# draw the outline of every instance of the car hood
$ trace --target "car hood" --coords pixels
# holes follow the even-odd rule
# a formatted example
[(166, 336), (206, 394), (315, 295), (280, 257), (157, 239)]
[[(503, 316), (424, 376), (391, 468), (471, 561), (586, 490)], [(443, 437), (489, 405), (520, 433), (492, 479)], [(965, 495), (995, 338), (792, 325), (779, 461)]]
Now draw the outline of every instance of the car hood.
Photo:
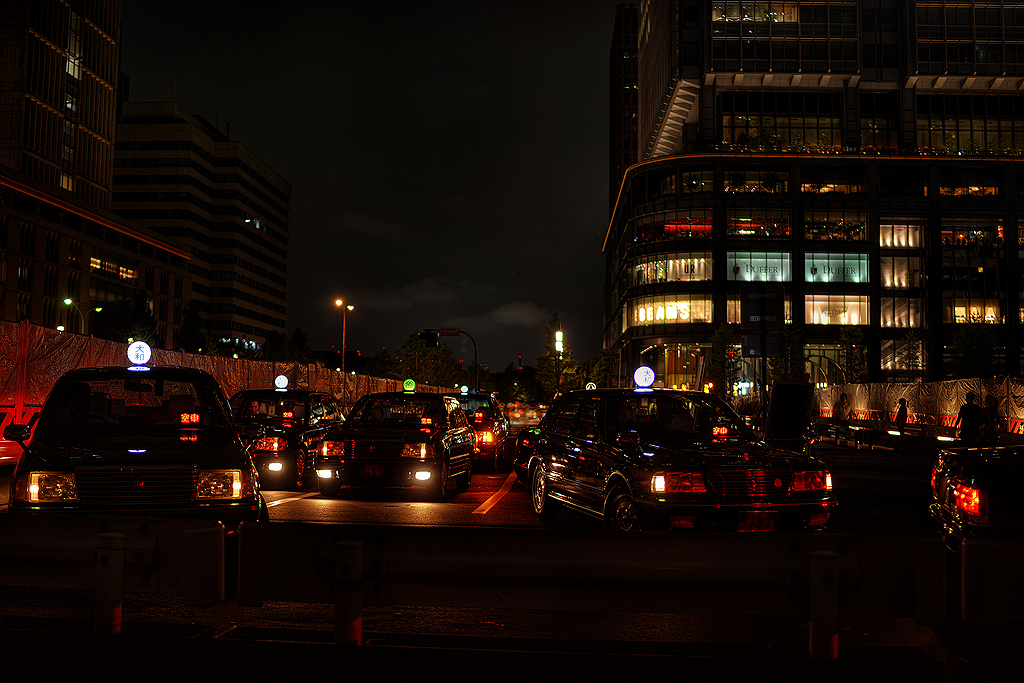
[(36, 435), (29, 446), (29, 466), (35, 470), (49, 469), (64, 470), (87, 466), (193, 465), (205, 469), (231, 469), (247, 465), (248, 457), (233, 431), (224, 429), (202, 429), (173, 435), (148, 434), (144, 432), (128, 435), (65, 436), (58, 434)]

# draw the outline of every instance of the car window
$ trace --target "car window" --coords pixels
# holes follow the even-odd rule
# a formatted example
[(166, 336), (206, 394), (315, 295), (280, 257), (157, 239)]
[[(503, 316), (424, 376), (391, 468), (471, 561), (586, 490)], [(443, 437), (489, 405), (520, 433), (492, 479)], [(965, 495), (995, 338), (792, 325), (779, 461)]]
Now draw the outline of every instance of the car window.
[(756, 438), (737, 415), (723, 403), (703, 394), (641, 394), (611, 398), (608, 402), (606, 417), (606, 438), (613, 440), (624, 431), (634, 430), (643, 434), (665, 438), (677, 437), (692, 442), (707, 442), (741, 438), (746, 439)]
[(83, 378), (58, 383), (47, 401), (37, 431), (71, 431), (92, 428), (116, 432), (129, 427), (223, 427), (230, 426), (230, 419), (219, 388), (214, 379), (120, 378), (105, 377), (100, 379)]
[(332, 422), (337, 422), (340, 418), (340, 412), (334, 399), (330, 397), (323, 397), (322, 402), (324, 409), (324, 420)]
[(598, 413), (599, 403), (597, 399), (590, 398), (583, 401), (582, 405), (577, 412), (577, 419), (573, 434), (577, 437), (589, 440), (595, 439), (599, 436), (598, 421)]
[(354, 406), (346, 424), (353, 426), (373, 426), (414, 427), (418, 428), (422, 425), (435, 424), (446, 417), (446, 411), (440, 400), (431, 398), (371, 396), (365, 396)]
[(264, 420), (274, 420), (285, 421), (289, 420), (302, 421), (307, 415), (306, 397), (270, 390), (268, 391), (245, 391), (234, 395), (231, 399), (231, 406), (236, 421), (245, 422)]
[(576, 417), (576, 413), (580, 406), (581, 400), (577, 398), (572, 398), (564, 402), (553, 415), (549, 413), (545, 421), (545, 427), (548, 431), (570, 437)]

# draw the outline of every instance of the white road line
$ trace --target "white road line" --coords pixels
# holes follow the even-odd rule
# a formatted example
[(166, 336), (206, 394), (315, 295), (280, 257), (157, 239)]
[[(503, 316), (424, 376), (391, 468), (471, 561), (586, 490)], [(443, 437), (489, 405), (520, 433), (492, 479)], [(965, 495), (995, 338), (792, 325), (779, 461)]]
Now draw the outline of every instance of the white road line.
[(273, 507), (277, 505), (310, 497), (310, 496), (319, 495), (319, 491), (315, 491), (296, 496), (292, 496), (285, 498), (279, 499), (272, 502), (267, 502), (267, 507)]
[(486, 514), (492, 507), (498, 503), (501, 499), (512, 487), (516, 480), (516, 473), (512, 472), (497, 492), (490, 497), (482, 504), (478, 508), (474, 510), (472, 514)]

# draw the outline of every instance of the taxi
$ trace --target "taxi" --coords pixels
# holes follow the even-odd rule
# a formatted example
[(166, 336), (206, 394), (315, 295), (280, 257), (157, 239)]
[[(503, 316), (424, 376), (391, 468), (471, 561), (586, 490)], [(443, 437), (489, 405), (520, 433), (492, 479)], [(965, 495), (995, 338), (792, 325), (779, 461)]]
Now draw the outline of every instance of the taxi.
[(475, 459), (478, 464), (499, 469), (505, 464), (510, 430), (509, 422), (492, 393), (471, 391), (464, 387), (458, 397), (460, 404), (476, 434), (476, 442)]
[(58, 378), (34, 426), (15, 423), (4, 428), (4, 438), (19, 443), (24, 451), (13, 482), (13, 510), (52, 511), (210, 518), (220, 520), (230, 530), (244, 521), (267, 521), (268, 511), (260, 490), (259, 475), (231, 417), (230, 408), (215, 377), (201, 370), (177, 366), (148, 366), (151, 352), (143, 342), (129, 345), (130, 366), (77, 368)]

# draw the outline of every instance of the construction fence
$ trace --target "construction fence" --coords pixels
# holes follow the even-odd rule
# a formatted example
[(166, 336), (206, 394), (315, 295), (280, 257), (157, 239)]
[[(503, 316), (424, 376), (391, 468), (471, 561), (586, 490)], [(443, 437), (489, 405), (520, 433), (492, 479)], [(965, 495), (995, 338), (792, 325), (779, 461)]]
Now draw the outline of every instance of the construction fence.
[[(11, 424), (29, 424), (38, 413), (56, 380), (70, 370), (83, 367), (122, 366), (127, 364), (127, 344), (44, 328), (25, 321), (19, 323), (0, 321), (0, 402), (1, 428)], [(369, 393), (402, 390), (402, 381), (361, 375), (343, 374), (320, 365), (297, 362), (270, 362), (186, 353), (182, 350), (153, 349), (151, 365), (177, 365), (204, 370), (215, 377), (228, 398), (239, 390), (274, 387), (274, 377), (285, 374), (291, 387), (332, 393), (346, 411), (360, 397)], [(433, 386), (417, 385), (417, 391), (444, 393), (452, 391)]]

